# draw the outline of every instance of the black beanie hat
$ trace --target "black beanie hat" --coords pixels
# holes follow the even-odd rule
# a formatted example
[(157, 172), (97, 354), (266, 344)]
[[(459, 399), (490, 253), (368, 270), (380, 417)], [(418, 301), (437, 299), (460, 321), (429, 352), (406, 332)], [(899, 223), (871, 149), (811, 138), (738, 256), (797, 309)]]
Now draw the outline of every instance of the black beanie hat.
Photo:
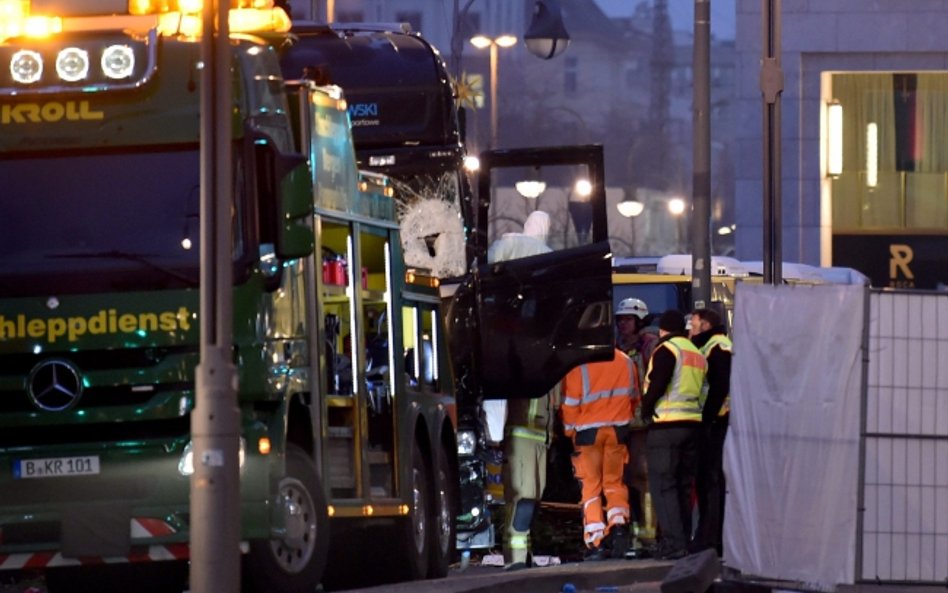
[(685, 321), (684, 314), (680, 311), (673, 309), (664, 311), (659, 319), (659, 329), (674, 333), (683, 333), (685, 330)]

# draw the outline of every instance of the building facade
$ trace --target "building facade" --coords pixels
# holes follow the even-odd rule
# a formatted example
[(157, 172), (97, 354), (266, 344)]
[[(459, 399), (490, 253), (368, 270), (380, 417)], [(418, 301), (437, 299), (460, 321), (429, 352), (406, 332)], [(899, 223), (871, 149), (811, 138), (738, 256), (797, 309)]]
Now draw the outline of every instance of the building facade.
[[(783, 0), (780, 18), (784, 83), (781, 100), (783, 261), (854, 267), (869, 276), (874, 286), (944, 289), (948, 281), (948, 145), (948, 49), (948, 3), (944, 0)], [(763, 252), (763, 102), (759, 85), (762, 41), (761, 1), (739, 0), (737, 7), (736, 47), (737, 57), (737, 151), (735, 199), (737, 220), (736, 255), (743, 259), (761, 259)]]

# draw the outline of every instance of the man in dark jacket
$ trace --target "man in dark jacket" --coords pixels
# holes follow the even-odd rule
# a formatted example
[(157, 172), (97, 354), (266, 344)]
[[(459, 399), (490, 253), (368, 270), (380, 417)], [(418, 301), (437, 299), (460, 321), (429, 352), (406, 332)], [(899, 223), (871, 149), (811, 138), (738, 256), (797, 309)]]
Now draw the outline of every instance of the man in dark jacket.
[(691, 531), (691, 499), (702, 416), (701, 401), (707, 366), (706, 359), (686, 336), (684, 316), (679, 310), (667, 310), (661, 316), (659, 322), (659, 338), (649, 363), (642, 405), (642, 418), (651, 422), (646, 439), (649, 488), (661, 532), (661, 541), (654, 553), (658, 559), (677, 559), (686, 555)]
[(702, 444), (699, 448), (699, 455), (696, 478), (696, 487), (699, 511), (699, 521), (692, 547), (696, 551), (714, 547), (720, 557), (722, 550), (722, 533), (726, 487), (723, 469), (723, 448), (729, 421), (729, 402), (730, 380), (733, 347), (717, 311), (702, 308), (692, 311), (690, 337), (708, 361), (707, 392), (702, 411)]

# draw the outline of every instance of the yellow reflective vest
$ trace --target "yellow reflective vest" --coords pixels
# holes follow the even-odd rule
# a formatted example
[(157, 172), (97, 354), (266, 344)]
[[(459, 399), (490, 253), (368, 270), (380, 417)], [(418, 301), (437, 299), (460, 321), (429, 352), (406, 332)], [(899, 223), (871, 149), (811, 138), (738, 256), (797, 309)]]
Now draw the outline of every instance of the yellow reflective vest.
[[(707, 365), (705, 357), (689, 339), (682, 336), (675, 336), (658, 344), (657, 348), (668, 348), (674, 355), (676, 360), (673, 376), (664, 394), (655, 405), (656, 423), (665, 422), (695, 421), (699, 423), (702, 419), (701, 409)], [(646, 378), (645, 391), (647, 392), (652, 369), (652, 360), (650, 360)]]
[[(724, 334), (714, 334), (708, 340), (700, 349), (700, 352), (707, 358), (715, 347), (729, 353), (733, 353), (733, 345), (731, 339)], [(729, 392), (724, 398), (718, 413), (719, 418), (729, 414)], [(703, 408), (707, 395), (707, 386), (705, 386), (705, 390), (702, 396), (701, 403)]]

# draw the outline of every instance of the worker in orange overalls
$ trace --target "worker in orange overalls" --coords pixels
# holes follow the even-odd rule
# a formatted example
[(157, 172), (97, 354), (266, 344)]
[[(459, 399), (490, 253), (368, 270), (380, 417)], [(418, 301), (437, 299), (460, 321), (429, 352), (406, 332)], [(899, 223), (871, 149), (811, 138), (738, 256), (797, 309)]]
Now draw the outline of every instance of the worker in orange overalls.
[[(635, 390), (634, 362), (620, 350), (616, 349), (613, 360), (582, 365), (570, 371), (564, 379), (561, 412), (565, 434), (572, 439), (576, 452), (573, 459), (574, 473), (582, 486), (581, 502), (583, 511), (585, 554), (585, 560), (600, 560), (606, 558), (605, 541), (607, 536), (611, 542), (611, 556), (617, 558), (624, 557), (628, 545), (629, 533), (628, 529), (630, 512), (627, 488), (623, 481), (623, 469), (628, 460), (627, 432), (640, 398)], [(604, 496), (606, 507), (604, 514), (602, 503)]]

